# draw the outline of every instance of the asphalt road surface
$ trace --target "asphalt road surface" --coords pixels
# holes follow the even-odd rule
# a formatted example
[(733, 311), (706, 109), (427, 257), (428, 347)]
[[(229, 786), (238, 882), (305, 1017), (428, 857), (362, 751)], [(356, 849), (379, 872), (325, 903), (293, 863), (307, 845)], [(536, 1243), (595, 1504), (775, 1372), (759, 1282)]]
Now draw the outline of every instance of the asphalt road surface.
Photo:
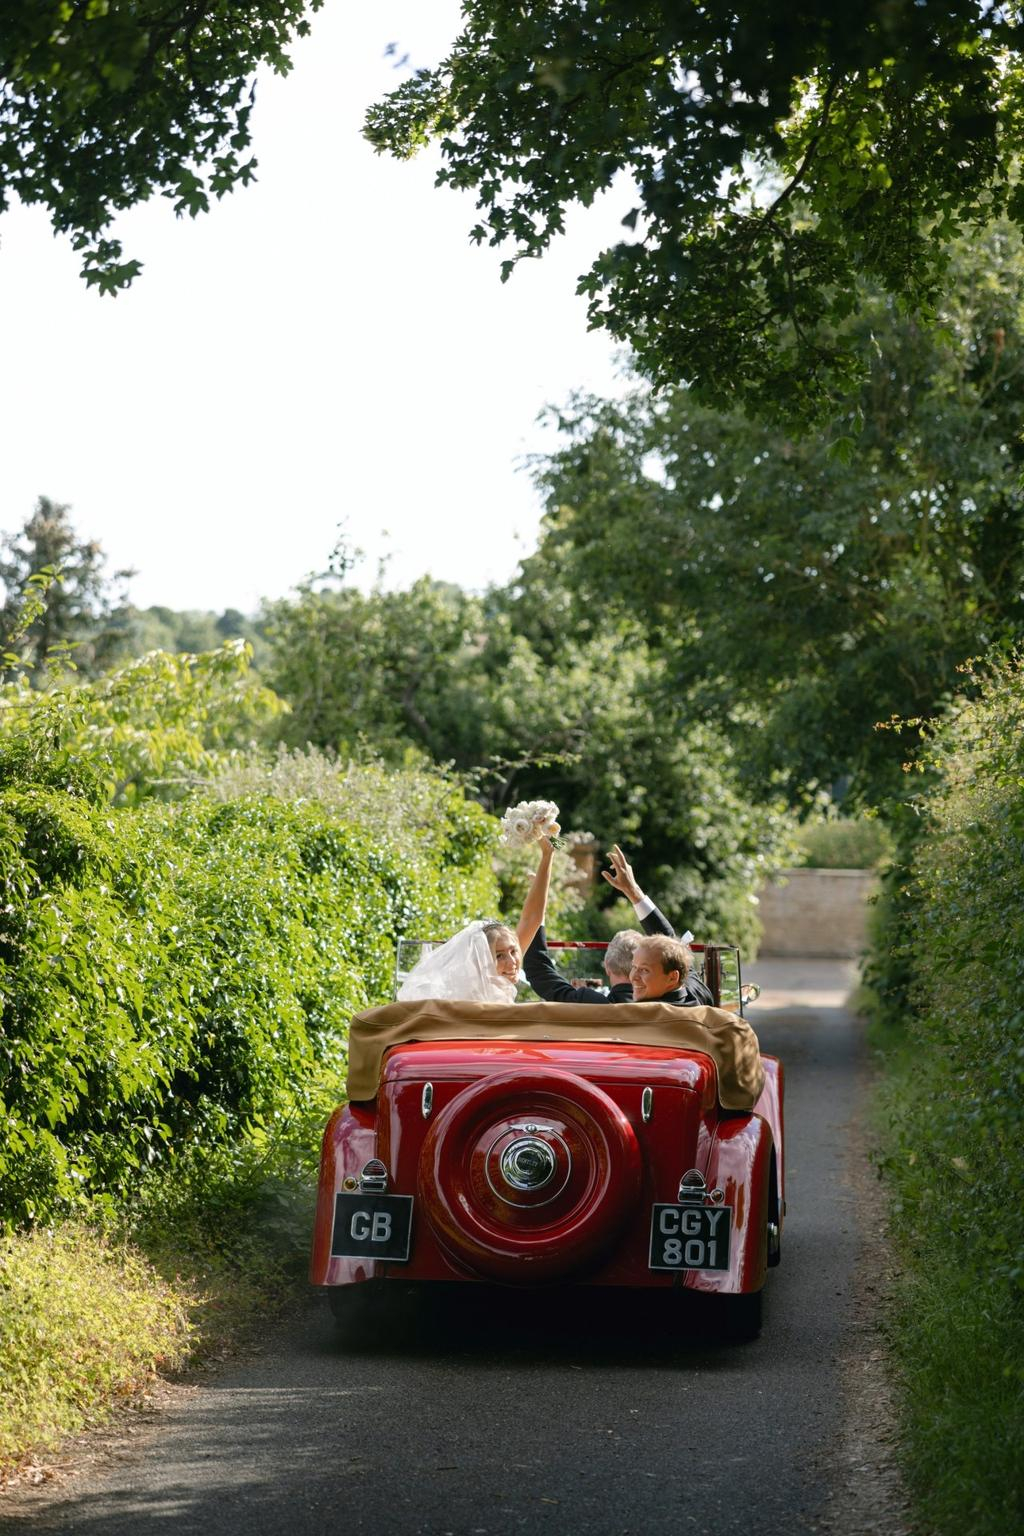
[(554, 1305), (546, 1296), (464, 1287), (370, 1348), (339, 1344), (326, 1306), (318, 1305), (268, 1335), (261, 1356), (231, 1367), (175, 1404), (125, 1457), (68, 1485), (66, 1495), (20, 1506), (17, 1529), (97, 1536), (210, 1533), (227, 1536), (377, 1536), (510, 1536), (514, 1533), (592, 1533), (596, 1536), (751, 1536), (820, 1530), (842, 1405), (838, 1361), (851, 1320), (852, 1274), (859, 1253), (854, 1208), (843, 1174), (848, 1128), (856, 1108), (861, 1045), (858, 1027), (841, 1006), (853, 967), (820, 962), (764, 962), (755, 969), (766, 990), (751, 1016), (765, 1048), (786, 1062), (787, 1218), (781, 1267), (769, 1274), (763, 1336), (751, 1344), (708, 1335), (703, 1319), (654, 1308), (644, 1292), (613, 1310), (582, 1292)]

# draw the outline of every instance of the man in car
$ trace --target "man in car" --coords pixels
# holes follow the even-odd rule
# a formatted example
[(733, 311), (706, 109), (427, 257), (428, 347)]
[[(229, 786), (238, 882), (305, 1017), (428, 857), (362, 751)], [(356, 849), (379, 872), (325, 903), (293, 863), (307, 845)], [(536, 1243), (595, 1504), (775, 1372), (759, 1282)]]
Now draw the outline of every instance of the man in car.
[(660, 934), (641, 938), (635, 948), (630, 973), (633, 1001), (657, 1001), (672, 1005), (688, 1007), (695, 1006), (690, 975), (692, 956), (686, 944), (675, 938)]
[[(622, 930), (614, 936), (605, 953), (604, 968), (609, 984), (608, 992), (587, 986), (575, 986), (558, 972), (547, 948), (545, 929), (542, 924), (522, 959), (527, 981), (539, 997), (546, 1001), (572, 1003), (617, 1003), (634, 1001), (630, 975), (634, 954), (643, 937), (634, 930)], [(675, 931), (668, 920), (642, 891), (620, 847), (614, 844), (610, 857), (612, 871), (602, 871), (603, 878), (631, 902), (645, 934), (673, 936)], [(713, 1000), (709, 990), (695, 976), (689, 984), (688, 1006), (710, 1005)]]

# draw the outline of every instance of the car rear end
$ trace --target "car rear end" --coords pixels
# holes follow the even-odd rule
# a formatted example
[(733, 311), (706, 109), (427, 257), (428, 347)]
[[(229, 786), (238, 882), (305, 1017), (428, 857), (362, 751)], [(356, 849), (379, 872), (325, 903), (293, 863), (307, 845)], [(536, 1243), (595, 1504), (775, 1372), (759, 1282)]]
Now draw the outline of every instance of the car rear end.
[(493, 1283), (516, 1286), (572, 1285), (709, 1291), (738, 1297), (758, 1294), (772, 1258), (772, 1227), (781, 1228), (781, 1168), (774, 1141), (781, 1136), (781, 1069), (771, 1062), (761, 1113), (725, 1112), (718, 1106), (716, 1065), (704, 1054), (634, 1043), (492, 1040), (411, 1041), (386, 1054), (375, 1101), (343, 1107), (333, 1115), (325, 1132), (311, 1278), (335, 1295), (370, 1282), (379, 1291), (395, 1281)]

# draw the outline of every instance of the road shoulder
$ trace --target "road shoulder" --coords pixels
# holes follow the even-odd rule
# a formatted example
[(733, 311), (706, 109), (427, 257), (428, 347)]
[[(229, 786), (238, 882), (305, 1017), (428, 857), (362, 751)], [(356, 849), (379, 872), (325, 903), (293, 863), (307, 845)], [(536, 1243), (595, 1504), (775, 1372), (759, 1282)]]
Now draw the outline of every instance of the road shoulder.
[(886, 1234), (885, 1194), (871, 1161), (871, 1139), (868, 1124), (875, 1077), (867, 1066), (861, 1072), (856, 1115), (850, 1127), (845, 1181), (855, 1213), (861, 1248), (855, 1273), (852, 1324), (845, 1340), (840, 1365), (843, 1399), (842, 1429), (832, 1450), (831, 1493), (822, 1527), (833, 1536), (910, 1536), (913, 1529), (909, 1501), (898, 1462), (899, 1425), (896, 1392), (885, 1332), (885, 1314), (895, 1272)]

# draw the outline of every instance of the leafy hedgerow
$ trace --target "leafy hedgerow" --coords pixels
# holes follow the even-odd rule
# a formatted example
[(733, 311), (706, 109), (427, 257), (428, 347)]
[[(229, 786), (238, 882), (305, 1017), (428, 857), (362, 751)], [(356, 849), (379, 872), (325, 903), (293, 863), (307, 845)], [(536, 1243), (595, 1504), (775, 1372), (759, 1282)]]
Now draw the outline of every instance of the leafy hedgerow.
[[(215, 739), (230, 739), (232, 707), (240, 728), (251, 718), (252, 693), (237, 680), (234, 654), (220, 667), (195, 658), (148, 658), (128, 669), (142, 693), (131, 716), (131, 687), (113, 681), (31, 697), (21, 688), (0, 721), (0, 907), (0, 1226), (33, 1223), (78, 1208), (117, 1210), (145, 1172), (199, 1147), (230, 1143), (288, 1115), (326, 1081), (341, 1082), (350, 1014), (388, 996), (397, 935), (414, 930), (443, 933), (497, 904), (490, 859), (495, 823), (441, 773), (367, 770), (358, 825), (316, 794), (286, 800), (272, 790), (224, 799), (200, 776), (185, 797), (168, 802), (156, 777), (174, 761), (209, 775), (224, 761), (207, 747), (204, 719), (220, 710)], [(170, 693), (182, 718), (169, 745), (167, 722), (153, 722)]]
[(903, 1267), (897, 1292), (894, 1336), (904, 1384), (904, 1422), (909, 1470), (925, 1517), (936, 1530), (990, 1536), (1020, 1527), (1024, 1472), (1019, 1425), (1024, 1402), (1024, 1012), (1024, 670), (1019, 656), (974, 673), (975, 697), (931, 735), (923, 767), (929, 778), (916, 806), (921, 825), (914, 852), (893, 879), (882, 917), (875, 989), (892, 1054), (880, 1104), (887, 1123), (883, 1161), (891, 1192), (892, 1223)]
[(50, 789), (0, 793), (12, 890), (3, 935), (4, 1042), (0, 1052), (0, 1096), (6, 1121), (0, 1151), (3, 1216), (9, 1221), (37, 1220), (54, 1210), (105, 1194), (123, 1195), (137, 1171), (194, 1140), (236, 1138), (254, 1118), (287, 1109), (325, 1070), (341, 1076), (348, 1018), (388, 994), (396, 934), (424, 925), (435, 931), (472, 914), (478, 881), (457, 882), (403, 849), (377, 845), (365, 831), (335, 823), (318, 805), (290, 806), (268, 797), (220, 805), (194, 801), (109, 811)]

